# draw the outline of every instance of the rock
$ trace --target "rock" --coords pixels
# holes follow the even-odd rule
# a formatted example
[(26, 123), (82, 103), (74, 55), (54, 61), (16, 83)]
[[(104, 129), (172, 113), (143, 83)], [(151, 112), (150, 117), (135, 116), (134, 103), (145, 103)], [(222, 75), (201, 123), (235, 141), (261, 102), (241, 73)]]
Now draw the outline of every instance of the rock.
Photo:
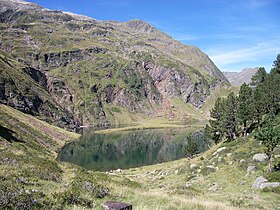
[(192, 185), (192, 183), (186, 183), (185, 186), (187, 187), (191, 187)]
[(190, 167), (190, 169), (194, 169), (198, 167), (198, 165), (196, 164), (191, 164)]
[(262, 183), (260, 187), (260, 189), (268, 188), (272, 188), (279, 187), (280, 186), (280, 182), (264, 182), (266, 183)]
[(260, 188), (261, 184), (266, 182), (269, 181), (262, 176), (259, 177), (258, 176), (252, 186), (254, 188)]
[(267, 188), (273, 188), (278, 187), (280, 186), (280, 182), (267, 182), (269, 181), (262, 176), (259, 177), (258, 176), (252, 186), (254, 188), (262, 189)]
[(173, 173), (176, 174), (180, 173), (179, 172), (179, 170), (177, 170)]
[(102, 205), (104, 209), (105, 210), (132, 210), (132, 205), (130, 204), (125, 203), (121, 202), (108, 201), (103, 204)]
[(226, 157), (227, 156), (228, 157), (232, 157), (232, 153), (227, 153)]
[(223, 160), (222, 156), (221, 158), (220, 156), (218, 159), (218, 162), (222, 162)]
[(122, 169), (118, 169), (114, 171), (118, 172), (116, 173), (122, 173)]
[(241, 184), (242, 185), (244, 185), (248, 183), (246, 181), (242, 181)]
[(244, 159), (242, 159), (238, 162), (241, 164), (246, 163), (246, 160)]
[(263, 153), (258, 153), (254, 155), (253, 158), (254, 161), (263, 162), (267, 161), (269, 157), (268, 156), (267, 154)]
[(222, 147), (216, 150), (218, 151), (215, 152), (219, 152), (218, 153), (226, 149), (226, 147)]
[(17, 182), (23, 184), (27, 184), (26, 180), (22, 177), (19, 177), (17, 180)]
[(218, 149), (213, 153), (213, 156), (218, 156), (220, 154), (217, 154), (226, 149), (226, 147), (222, 147)]
[(247, 172), (246, 176), (250, 176), (250, 174), (256, 170), (256, 167), (254, 165), (250, 165), (249, 167), (248, 165)]
[(215, 172), (217, 170), (216, 167), (215, 167), (211, 165), (207, 166), (206, 167), (208, 172)]
[(219, 189), (219, 185), (217, 183), (213, 183), (211, 187), (209, 187), (208, 191), (217, 191)]

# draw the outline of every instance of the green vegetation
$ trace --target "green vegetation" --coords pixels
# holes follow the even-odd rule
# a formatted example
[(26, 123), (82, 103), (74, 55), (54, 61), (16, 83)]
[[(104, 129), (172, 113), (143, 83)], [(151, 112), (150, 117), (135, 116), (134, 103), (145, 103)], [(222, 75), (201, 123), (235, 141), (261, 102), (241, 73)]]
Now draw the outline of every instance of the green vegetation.
[[(210, 126), (207, 127), (207, 131), (216, 142), (220, 141), (224, 138), (231, 140), (242, 133), (244, 137), (250, 132), (255, 131), (256, 125), (259, 129), (262, 127), (272, 129), (275, 116), (279, 114), (280, 106), (280, 75), (277, 71), (277, 61), (270, 74), (264, 73), (264, 69), (262, 67), (253, 78), (253, 84), (257, 84), (253, 89), (244, 83), (241, 87), (237, 97), (233, 92), (229, 94), (227, 98), (218, 98), (213, 109), (211, 111), (211, 115)], [(265, 135), (275, 135), (278, 131), (274, 134), (272, 134), (273, 130), (269, 132), (264, 130)], [(266, 119), (266, 115), (270, 116), (269, 118), (272, 122), (267, 126), (268, 123)], [(280, 142), (277, 140), (272, 140), (279, 142), (273, 143), (274, 147)], [(280, 56), (277, 56), (278, 60)]]
[[(262, 67), (252, 81), (253, 87), (243, 85), (236, 97), (237, 88), (230, 87), (223, 75), (206, 55), (197, 48), (184, 45), (155, 29), (147, 33), (141, 32), (141, 24), (129, 29), (126, 23), (110, 21), (80, 20), (62, 12), (38, 9), (28, 9), (28, 4), (23, 8), (17, 9), (7, 6), (7, 14), (1, 14), (1, 50), (0, 54), (0, 209), (102, 209), (101, 204), (109, 200), (121, 201), (131, 203), (135, 209), (279, 209), (279, 188), (261, 190), (251, 188), (257, 176), (263, 175), (270, 181), (279, 181), (279, 139), (280, 55), (278, 55), (272, 70), (268, 75)], [(80, 136), (47, 123), (73, 130), (80, 125), (102, 125), (141, 122), (134, 126), (108, 130), (99, 132), (108, 133), (123, 130), (189, 127), (185, 123), (193, 124), (190, 129), (196, 129), (204, 126), (208, 117), (208, 111), (212, 106), (210, 123), (206, 127), (205, 132), (217, 143), (203, 154), (197, 154), (197, 144), (191, 137), (184, 149), (193, 157), (170, 162), (119, 171), (101, 172), (87, 170), (73, 164), (57, 161), (58, 152), (68, 141), (74, 141)], [(255, 154), (265, 152), (270, 156), (270, 166), (265, 162), (257, 162), (251, 157)], [(247, 168), (253, 163), (255, 167), (254, 171), (247, 176)], [(173, 84), (166, 89), (166, 83)], [(147, 63), (151, 63), (151, 68), (147, 68)]]
[[(280, 55), (278, 55), (276, 61), (274, 61), (274, 66), (269, 74), (266, 73), (265, 69), (261, 67), (252, 79), (253, 89), (244, 83), (241, 87), (238, 96), (235, 96), (234, 93), (230, 93), (227, 98), (218, 98), (213, 109), (211, 111), (211, 116), (210, 125), (206, 126), (205, 131), (209, 136), (211, 138), (217, 143), (223, 140), (232, 141), (238, 136), (246, 137), (249, 132), (253, 132), (256, 139), (263, 142), (265, 146), (265, 151), (270, 160), (269, 167), (269, 171), (272, 171), (272, 155), (274, 150), (280, 143), (279, 113), (280, 109), (280, 76), (279, 71)], [(277, 161), (275, 167), (279, 167)]]
[[(204, 153), (195, 156), (196, 146), (191, 144), (189, 148), (195, 152), (192, 159), (182, 159), (175, 161), (138, 168), (133, 168), (109, 174), (102, 172), (88, 171), (72, 164), (56, 161), (57, 149), (69, 140), (79, 136), (55, 127), (1, 104), (1, 124), (4, 128), (8, 129), (14, 138), (1, 137), (0, 173), (1, 181), (0, 185), (2, 202), (0, 208), (39, 208), (44, 209), (73, 208), (89, 208), (102, 209), (101, 204), (108, 200), (121, 201), (131, 203), (136, 209), (232, 209), (236, 208), (247, 209), (275, 209), (278, 204), (279, 195), (277, 190), (257, 190), (250, 188), (256, 177), (262, 174), (271, 181), (279, 181), (279, 172), (267, 173), (267, 163), (256, 163), (256, 172), (250, 176), (245, 176), (247, 166), (252, 160), (253, 154), (265, 151), (265, 145), (261, 145), (251, 136), (217, 144)], [(217, 149), (225, 147), (227, 148), (217, 153)], [(274, 152), (280, 152), (278, 147)], [(275, 162), (280, 161), (278, 157)]]

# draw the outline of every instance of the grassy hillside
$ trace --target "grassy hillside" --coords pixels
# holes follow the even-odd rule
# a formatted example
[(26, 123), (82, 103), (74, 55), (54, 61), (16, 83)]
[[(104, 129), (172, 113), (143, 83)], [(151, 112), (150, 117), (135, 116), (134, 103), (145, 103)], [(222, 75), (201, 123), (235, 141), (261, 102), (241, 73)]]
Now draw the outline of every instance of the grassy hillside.
[[(106, 173), (87, 171), (77, 166), (67, 163), (56, 161), (57, 149), (68, 141), (78, 138), (78, 135), (60, 129), (1, 104), (0, 111), (1, 136), (0, 143), (0, 176), (1, 180), (0, 187), (1, 207), (24, 208), (34, 207), (43, 209), (72, 208), (89, 208), (102, 209), (101, 204), (108, 200), (122, 201), (131, 203), (134, 209), (275, 209), (279, 208), (279, 189), (269, 191), (253, 189), (252, 184), (257, 176), (263, 175), (270, 179), (279, 179), (279, 175), (272, 177), (267, 174), (267, 163), (259, 163), (252, 160), (253, 155), (263, 151), (263, 147), (251, 137), (244, 138), (228, 143), (222, 143), (215, 146), (206, 152), (192, 159), (184, 159), (155, 165), (129, 169), (118, 172)], [(250, 176), (246, 176), (247, 165), (256, 165), (256, 170)], [(279, 155), (279, 147), (274, 153)], [(214, 152), (223, 147), (220, 152)]]

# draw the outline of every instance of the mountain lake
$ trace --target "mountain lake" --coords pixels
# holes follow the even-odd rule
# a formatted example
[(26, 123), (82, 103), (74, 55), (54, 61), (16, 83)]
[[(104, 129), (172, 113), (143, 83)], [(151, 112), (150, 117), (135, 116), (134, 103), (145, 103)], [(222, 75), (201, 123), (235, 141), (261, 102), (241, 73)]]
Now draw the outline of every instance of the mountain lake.
[(59, 153), (58, 159), (61, 161), (67, 161), (81, 166), (89, 170), (106, 171), (112, 170), (120, 168), (121, 169), (131, 168), (160, 163), (174, 160), (190, 156), (186, 149), (192, 138), (195, 143), (197, 152), (202, 152), (208, 149), (208, 143), (203, 136), (202, 132), (198, 131), (191, 134), (189, 129), (177, 128), (164, 129), (151, 129), (127, 131), (122, 131), (105, 134), (97, 134), (94, 130), (90, 130), (83, 132), (82, 136), (77, 140), (67, 144), (63, 147)]

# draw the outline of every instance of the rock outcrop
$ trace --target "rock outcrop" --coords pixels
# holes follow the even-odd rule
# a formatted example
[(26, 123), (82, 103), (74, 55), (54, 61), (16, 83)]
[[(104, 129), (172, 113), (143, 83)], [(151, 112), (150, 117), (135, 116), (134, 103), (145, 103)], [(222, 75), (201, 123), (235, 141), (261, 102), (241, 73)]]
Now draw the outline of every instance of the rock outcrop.
[(262, 176), (259, 177), (258, 176), (252, 186), (254, 188), (262, 189), (267, 188), (273, 188), (278, 187), (280, 186), (280, 182), (268, 182), (268, 180)]
[(263, 153), (258, 153), (253, 156), (253, 160), (259, 162), (263, 162), (267, 161), (269, 157), (268, 156), (267, 154)]

